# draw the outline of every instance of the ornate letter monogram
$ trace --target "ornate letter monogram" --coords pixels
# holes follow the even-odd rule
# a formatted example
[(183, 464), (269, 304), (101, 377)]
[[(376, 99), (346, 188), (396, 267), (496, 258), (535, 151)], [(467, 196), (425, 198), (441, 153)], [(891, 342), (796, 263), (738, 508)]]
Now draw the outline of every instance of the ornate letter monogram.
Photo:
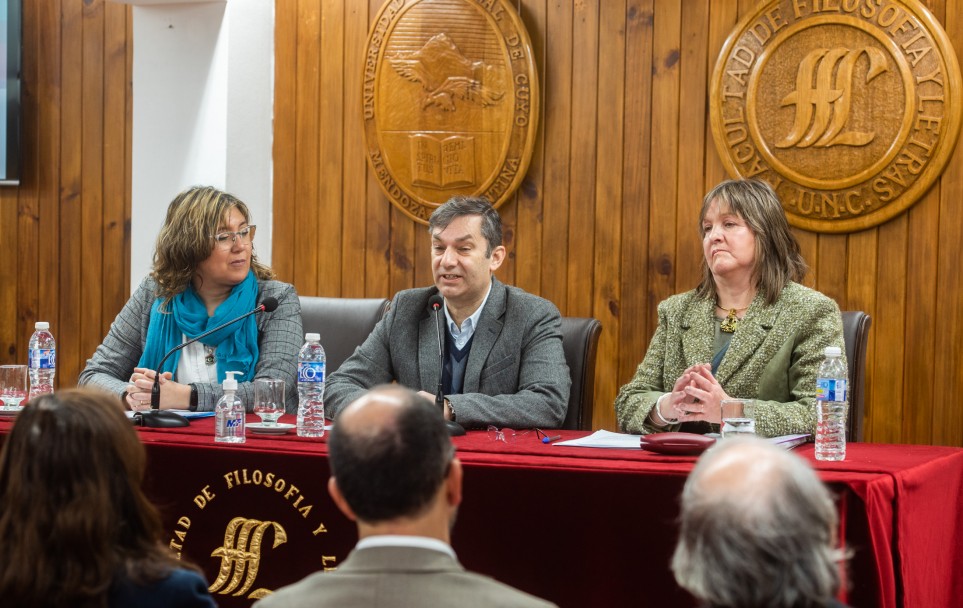
[(790, 224), (819, 232), (851, 232), (877, 225), (906, 210), (929, 188), (942, 171), (956, 143), (961, 123), (961, 78), (956, 56), (942, 27), (917, 0), (774, 0), (762, 3), (741, 21), (721, 50), (711, 81), (710, 118), (715, 144), (730, 175), (764, 179), (773, 185), (781, 196)]
[(515, 191), (525, 174), (532, 155), (538, 114), (537, 78), (529, 36), (511, 3), (506, 0), (388, 0), (375, 19), (368, 39), (363, 78), (362, 105), (368, 162), (389, 200), (410, 217), (425, 224), (433, 209), (455, 194), (485, 196), (497, 207)]
[[(229, 594), (242, 595), (250, 589), (258, 573), (260, 565), (263, 534), (272, 525), (274, 529), (273, 549), (288, 540), (284, 529), (279, 523), (271, 521), (263, 522), (258, 520), (235, 517), (227, 525), (224, 536), (224, 544), (213, 551), (210, 556), (221, 558), (218, 576), (209, 589), (213, 593)], [(266, 590), (259, 589), (250, 597), (264, 597)]]

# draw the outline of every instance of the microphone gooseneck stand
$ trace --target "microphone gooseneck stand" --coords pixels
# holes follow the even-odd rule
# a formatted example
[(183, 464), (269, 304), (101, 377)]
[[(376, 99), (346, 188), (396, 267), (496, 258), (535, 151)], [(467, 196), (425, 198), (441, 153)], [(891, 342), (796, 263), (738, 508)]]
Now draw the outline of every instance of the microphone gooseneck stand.
[[(444, 300), (441, 295), (436, 293), (428, 301), (429, 309), (434, 312), (435, 325), (439, 348), (439, 360), (440, 364), (438, 385), (434, 402), (444, 416), (444, 398), (443, 385), (444, 363), (444, 345), (440, 323), (440, 309), (444, 304)], [(450, 436), (461, 436), (465, 434), (465, 429), (455, 421), (446, 419), (445, 424)]]

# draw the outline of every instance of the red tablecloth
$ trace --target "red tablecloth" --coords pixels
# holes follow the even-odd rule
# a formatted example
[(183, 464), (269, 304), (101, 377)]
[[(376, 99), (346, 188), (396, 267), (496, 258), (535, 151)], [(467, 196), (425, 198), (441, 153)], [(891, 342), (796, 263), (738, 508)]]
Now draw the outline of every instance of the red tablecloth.
[[(565, 606), (692, 606), (695, 602), (675, 585), (668, 567), (677, 532), (678, 496), (695, 458), (662, 456), (641, 451), (575, 448), (541, 444), (533, 434), (520, 436), (513, 445), (491, 441), (485, 432), (454, 439), (465, 468), (465, 499), (453, 532), (453, 545), (464, 565)], [(204, 418), (183, 429), (139, 429), (149, 455), (148, 490), (163, 512), (172, 547), (203, 567), (221, 606), (247, 606), (257, 596), (323, 568), (337, 566), (356, 541), (355, 527), (338, 512), (327, 495), (328, 464), (325, 440), (252, 436), (241, 446), (213, 443), (213, 420)], [(916, 607), (959, 606), (963, 579), (963, 449), (941, 447), (851, 444), (844, 463), (816, 463), (811, 444), (795, 451), (812, 463), (836, 494), (841, 516), (840, 536), (852, 553), (844, 599), (852, 606)], [(560, 431), (566, 440), (585, 433)], [(0, 420), (0, 435), (9, 429), (10, 422)]]

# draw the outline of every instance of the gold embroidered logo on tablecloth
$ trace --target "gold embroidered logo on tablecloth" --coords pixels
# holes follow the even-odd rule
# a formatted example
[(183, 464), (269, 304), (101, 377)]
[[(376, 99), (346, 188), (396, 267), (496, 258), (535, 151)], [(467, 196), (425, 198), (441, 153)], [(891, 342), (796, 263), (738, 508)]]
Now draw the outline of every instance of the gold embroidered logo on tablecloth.
[(877, 225), (904, 211), (921, 197), (942, 172), (956, 144), (961, 122), (961, 77), (956, 55), (943, 28), (918, 0), (775, 0), (761, 3), (743, 19), (728, 38), (718, 58), (710, 85), (710, 120), (716, 147), (731, 176), (761, 178), (773, 185), (781, 197), (791, 224), (818, 232), (849, 232)]
[[(168, 544), (178, 557), (187, 550), (188, 542), (196, 536), (190, 534), (191, 528), (205, 530), (224, 528), (222, 545), (211, 549), (209, 555), (220, 560), (216, 578), (209, 588), (211, 593), (256, 599), (269, 595), (273, 589), (254, 586), (263, 564), (269, 562), (271, 551), (288, 542), (290, 529), (301, 529), (303, 537), (314, 538), (329, 531), (323, 521), (316, 519), (315, 506), (299, 488), (284, 477), (273, 472), (256, 469), (243, 468), (227, 471), (217, 483), (204, 485), (192, 499), (193, 507), (178, 518)], [(251, 494), (246, 494), (240, 502), (230, 496), (239, 489), (258, 494), (259, 511), (267, 510), (275, 515), (277, 520), (265, 520), (242, 516), (223, 516), (224, 508), (231, 510), (244, 508), (244, 499), (250, 500)], [(322, 554), (314, 558), (323, 570), (333, 570), (337, 560), (335, 556)], [(284, 569), (284, 564), (274, 563), (275, 569)], [(195, 548), (191, 553), (196, 557), (201, 553)]]
[(388, 0), (376, 16), (369, 35), (363, 73), (362, 109), (368, 162), (387, 198), (412, 219), (425, 224), (434, 209), (453, 195), (482, 195), (497, 207), (516, 191), (528, 168), (533, 151), (538, 115), (538, 84), (530, 38), (513, 6), (506, 0)]

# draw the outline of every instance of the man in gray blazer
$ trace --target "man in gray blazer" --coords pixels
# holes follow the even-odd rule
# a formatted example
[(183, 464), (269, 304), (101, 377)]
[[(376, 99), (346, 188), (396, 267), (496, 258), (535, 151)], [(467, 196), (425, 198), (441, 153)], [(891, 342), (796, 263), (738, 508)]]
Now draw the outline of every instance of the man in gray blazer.
[(344, 409), (329, 437), (328, 446), (331, 474), (327, 487), (337, 507), (358, 526), (359, 543), (335, 571), (316, 573), (257, 602), (256, 608), (391, 607), (395, 608), (438, 606), (521, 608), (541, 608), (553, 605), (486, 577), (468, 572), (459, 564), (450, 545), (450, 531), (462, 494), (462, 469), (439, 412), (409, 389), (395, 385), (376, 388)]
[[(518, 428), (559, 428), (566, 416), (571, 380), (562, 349), (559, 311), (551, 302), (498, 282), (493, 275), (505, 258), (500, 215), (484, 198), (454, 197), (434, 211), (429, 220), (434, 286), (401, 291), (394, 297), (389, 312), (363, 344), (327, 379), (325, 397), (328, 417), (334, 418), (338, 411), (376, 384), (397, 382), (419, 392), (425, 399), (434, 400), (440, 378), (443, 384), (445, 417), (471, 429), (490, 425)], [(435, 315), (440, 315), (443, 323), (444, 365), (442, 369)], [(431, 313), (428, 300), (437, 293), (445, 299), (439, 313)]]

